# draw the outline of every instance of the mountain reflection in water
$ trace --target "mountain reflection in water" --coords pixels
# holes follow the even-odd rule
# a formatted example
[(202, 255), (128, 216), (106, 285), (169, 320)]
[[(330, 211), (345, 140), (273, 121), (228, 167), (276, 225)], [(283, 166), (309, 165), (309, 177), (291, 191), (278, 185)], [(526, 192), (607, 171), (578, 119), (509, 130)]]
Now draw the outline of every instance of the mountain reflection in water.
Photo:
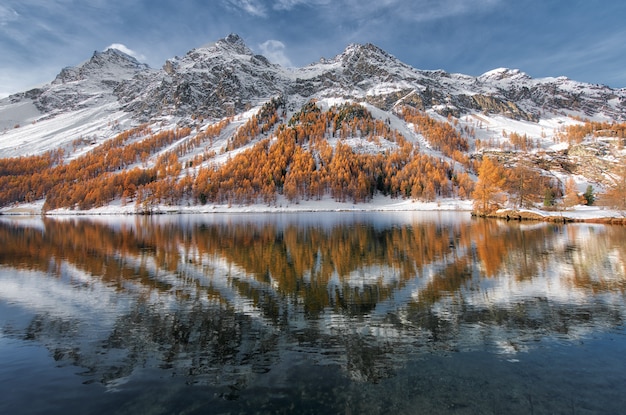
[(549, 340), (566, 344), (623, 328), (626, 275), (626, 228), (597, 225), (514, 224), (465, 218), (464, 214), (323, 213), (319, 214), (184, 216), (0, 220), (0, 304), (5, 315), (0, 319), (3, 338), (15, 338), (45, 346), (59, 366), (79, 367), (82, 382), (117, 390), (142, 373), (156, 371), (192, 384), (222, 388), (223, 398), (236, 399), (262, 375), (285, 388), (294, 381), (281, 371), (289, 365), (338, 366), (348, 381), (374, 384), (390, 378), (425, 355), (481, 351), (512, 361)]

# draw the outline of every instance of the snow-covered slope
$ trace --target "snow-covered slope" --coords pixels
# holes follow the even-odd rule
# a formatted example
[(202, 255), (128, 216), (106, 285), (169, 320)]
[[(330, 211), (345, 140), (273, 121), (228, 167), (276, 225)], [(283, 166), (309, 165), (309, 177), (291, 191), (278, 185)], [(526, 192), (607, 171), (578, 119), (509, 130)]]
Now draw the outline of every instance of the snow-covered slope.
[(95, 52), (91, 58), (79, 66), (64, 68), (51, 83), (38, 88), (10, 96), (0, 101), (0, 154), (5, 157), (35, 154), (64, 147), (76, 140), (98, 142), (111, 137), (122, 129), (127, 121), (132, 124), (130, 114), (123, 111), (115, 91), (120, 84), (138, 75), (152, 72), (147, 65), (140, 63), (134, 58), (116, 49), (108, 49), (103, 52)]
[(626, 92), (599, 85), (586, 84), (563, 78), (533, 79), (519, 70), (499, 68), (476, 77), (439, 71), (424, 71), (410, 67), (374, 45), (349, 45), (341, 55), (300, 68), (283, 68), (252, 52), (238, 35), (233, 34), (214, 43), (191, 50), (185, 56), (168, 59), (160, 70), (151, 69), (115, 48), (96, 53), (86, 62), (76, 67), (64, 68), (50, 84), (0, 100), (0, 154), (4, 157), (38, 153), (58, 147), (68, 147), (75, 139), (97, 143), (111, 137), (124, 128), (141, 123), (175, 122), (181, 124), (191, 124), (191, 118), (214, 119), (238, 114), (280, 95), (294, 111), (311, 98), (351, 100), (368, 103), (385, 111), (392, 111), (395, 106), (405, 103), (444, 116), (451, 114), (458, 118), (478, 114), (490, 124), (494, 116), (503, 116), (511, 120), (528, 121), (545, 129), (545, 120), (570, 115), (596, 119), (621, 121), (626, 119)]

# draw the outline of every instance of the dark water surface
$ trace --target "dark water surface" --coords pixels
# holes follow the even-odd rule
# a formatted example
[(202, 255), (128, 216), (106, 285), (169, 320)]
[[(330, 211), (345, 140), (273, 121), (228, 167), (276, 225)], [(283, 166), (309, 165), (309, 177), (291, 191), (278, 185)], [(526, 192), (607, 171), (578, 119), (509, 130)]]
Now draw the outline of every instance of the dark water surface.
[(580, 224), (527, 224), (472, 220), (465, 213), (309, 213), (297, 214), (28, 219), (0, 218), (0, 414), (9, 414), (445, 414), (617, 414), (626, 412), (626, 227)]

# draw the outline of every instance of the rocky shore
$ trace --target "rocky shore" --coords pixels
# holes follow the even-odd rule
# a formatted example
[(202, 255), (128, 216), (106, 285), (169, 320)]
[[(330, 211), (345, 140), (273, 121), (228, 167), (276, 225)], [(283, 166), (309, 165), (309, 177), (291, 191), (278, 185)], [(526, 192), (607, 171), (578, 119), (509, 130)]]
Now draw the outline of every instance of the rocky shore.
[(538, 221), (560, 223), (573, 223), (578, 222), (621, 225), (626, 225), (626, 215), (619, 216), (617, 212), (612, 211), (607, 215), (581, 215), (576, 211), (569, 212), (565, 211), (554, 212), (546, 211), (519, 210), (513, 209), (501, 209), (493, 213), (486, 215), (478, 215), (472, 212), (472, 216), (478, 217), (495, 218), (510, 221)]

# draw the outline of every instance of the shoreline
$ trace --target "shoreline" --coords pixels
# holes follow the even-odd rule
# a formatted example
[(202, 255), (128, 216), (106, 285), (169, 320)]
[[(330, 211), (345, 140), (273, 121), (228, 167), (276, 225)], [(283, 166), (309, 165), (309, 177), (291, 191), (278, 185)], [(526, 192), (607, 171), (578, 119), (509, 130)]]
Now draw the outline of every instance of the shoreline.
[(509, 221), (527, 221), (557, 223), (590, 223), (620, 225), (626, 225), (626, 212), (607, 209), (595, 206), (579, 206), (563, 211), (553, 211), (518, 209), (502, 209), (487, 215), (479, 215), (472, 211), (472, 200), (446, 199), (430, 202), (424, 202), (380, 196), (367, 203), (353, 203), (337, 202), (331, 199), (311, 200), (294, 203), (279, 199), (275, 204), (227, 205), (199, 205), (177, 206), (158, 205), (146, 210), (138, 210), (134, 203), (122, 205), (118, 200), (104, 207), (85, 210), (60, 209), (43, 213), (43, 202), (19, 205), (0, 209), (0, 216), (11, 217), (23, 217), (118, 216), (198, 215), (205, 214), (246, 214), (356, 212), (456, 212), (478, 218), (485, 218)]
[(526, 210), (506, 209), (502, 209), (487, 215), (478, 215), (473, 212), (471, 216), (510, 221), (530, 221), (556, 223), (591, 223), (617, 225), (626, 225), (626, 216), (617, 216), (618, 211), (610, 210), (601, 210), (600, 212), (611, 214), (605, 215), (587, 216), (567, 215), (566, 212), (555, 212)]
[(389, 212), (452, 211), (470, 214), (471, 210), (471, 201), (455, 199), (443, 199), (431, 202), (425, 202), (403, 199), (395, 199), (383, 196), (379, 196), (366, 203), (337, 202), (329, 198), (318, 200), (306, 200), (294, 203), (282, 198), (271, 204), (230, 205), (226, 204), (218, 205), (177, 205), (173, 206), (159, 205), (139, 208), (132, 203), (124, 205), (117, 201), (105, 206), (88, 210), (59, 209), (47, 212), (43, 212), (43, 202), (7, 207), (0, 209), (0, 215), (13, 216), (77, 216), (100, 215), (135, 215), (139, 216), (152, 215), (181, 214), (213, 214), (246, 213), (287, 213), (346, 212)]

